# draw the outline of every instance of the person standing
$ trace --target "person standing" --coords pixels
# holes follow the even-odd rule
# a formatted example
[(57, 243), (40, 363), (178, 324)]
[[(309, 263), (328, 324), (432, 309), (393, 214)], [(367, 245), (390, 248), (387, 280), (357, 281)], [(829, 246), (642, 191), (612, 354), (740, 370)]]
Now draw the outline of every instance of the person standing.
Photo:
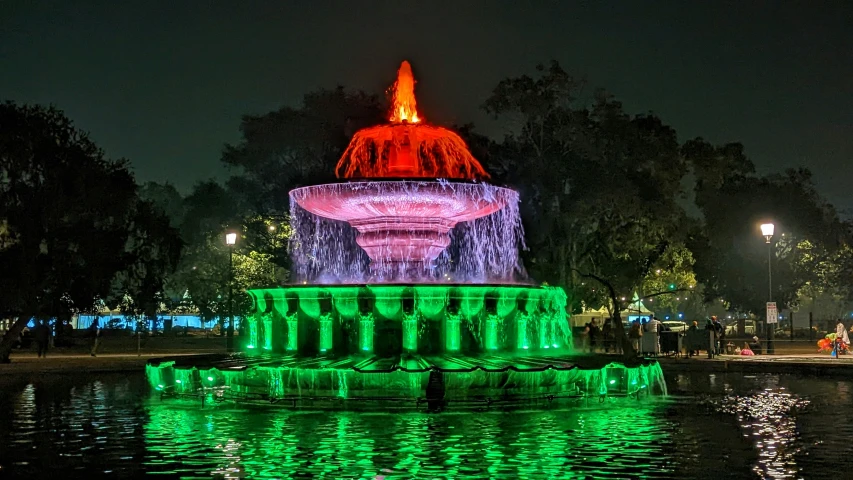
[(842, 344), (849, 347), (850, 343), (850, 340), (848, 332), (841, 319), (837, 319), (836, 334), (837, 354), (843, 352)]
[(586, 332), (588, 336), (590, 353), (594, 353), (597, 346), (597, 341), (600, 334), (600, 329), (594, 317), (586, 327)]
[(660, 332), (660, 328), (662, 324), (658, 318), (656, 317), (652, 317), (647, 324), (647, 330), (650, 332), (658, 333)]
[(711, 318), (714, 329), (715, 335), (715, 340), (714, 344), (715, 350), (715, 355), (720, 355), (723, 350), (723, 343), (725, 336), (725, 328), (721, 323), (716, 316), (712, 316)]
[(39, 320), (33, 332), (37, 346), (38, 354), (38, 358), (44, 357), (46, 358), (50, 340), (50, 329), (45, 320)]
[(90, 334), (92, 338), (92, 347), (90, 353), (92, 357), (96, 357), (97, 353), (100, 343), (101, 329), (99, 325), (99, 319), (95, 318), (90, 328)]
[[(651, 349), (651, 352), (657, 355), (661, 352), (660, 339), (660, 335), (662, 324), (657, 317), (652, 316), (646, 324), (645, 332), (651, 335), (645, 341), (646, 344), (645, 349)], [(643, 337), (646, 337), (645, 333)]]
[(639, 354), (640, 350), (640, 340), (642, 336), (642, 330), (639, 321), (635, 321), (631, 325), (628, 336), (635, 354)]
[(707, 351), (709, 359), (713, 358), (716, 352), (716, 344), (717, 340), (716, 331), (713, 320), (709, 318), (706, 323), (705, 329), (707, 337)]
[[(607, 318), (604, 322), (602, 332), (604, 352), (607, 353), (609, 352), (609, 348), (613, 340), (613, 323), (611, 318)], [(614, 344), (614, 352), (616, 350)]]
[(698, 327), (698, 321), (693, 321), (691, 326), (687, 330), (685, 338), (688, 353), (688, 357), (698, 356), (701, 344), (702, 334)]

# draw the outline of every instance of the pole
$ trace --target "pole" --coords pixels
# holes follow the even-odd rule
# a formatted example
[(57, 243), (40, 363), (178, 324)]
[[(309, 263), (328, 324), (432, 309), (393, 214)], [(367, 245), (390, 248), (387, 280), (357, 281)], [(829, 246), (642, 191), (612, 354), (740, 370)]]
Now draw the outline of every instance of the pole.
[[(767, 336), (768, 339), (767, 354), (775, 354), (774, 338), (775, 334), (775, 324), (769, 322), (770, 318), (767, 318), (767, 325), (768, 329)], [(769, 293), (768, 302), (772, 302), (772, 251), (772, 244), (768, 239), (768, 281)]]
[(229, 256), (229, 322), (227, 332), (226, 348), (228, 353), (232, 353), (234, 350), (233, 338), (234, 332), (233, 300), (233, 246), (231, 246)]
[(810, 341), (814, 341), (813, 324), (813, 312), (809, 311), (809, 337)]
[(794, 313), (792, 310), (789, 315), (790, 321), (790, 341), (793, 342), (794, 340)]
[(273, 286), (277, 286), (277, 268), (276, 259), (278, 248), (278, 240), (275, 236), (273, 239), (273, 245), (272, 266), (273, 282)]

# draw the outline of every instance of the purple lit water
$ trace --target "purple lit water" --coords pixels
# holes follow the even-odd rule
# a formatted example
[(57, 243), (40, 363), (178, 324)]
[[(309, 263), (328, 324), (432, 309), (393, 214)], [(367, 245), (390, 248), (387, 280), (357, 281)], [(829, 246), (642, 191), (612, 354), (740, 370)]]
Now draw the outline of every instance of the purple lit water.
[[(467, 200), (476, 195), (490, 200), (498, 195), (505, 206), (496, 212), (472, 221), (458, 223), (450, 232), (450, 245), (430, 266), (428, 270), (412, 273), (406, 262), (371, 262), (367, 255), (356, 242), (357, 231), (346, 222), (331, 220), (313, 214), (300, 207), (299, 203), (303, 195), (317, 195), (317, 189), (326, 190), (328, 196), (338, 198), (347, 197), (346, 190), (354, 188), (352, 184), (342, 183), (316, 186), (291, 192), (291, 225), (294, 232), (289, 246), (293, 265), (293, 282), (315, 284), (404, 283), (527, 283), (527, 276), (519, 257), (519, 250), (525, 248), (523, 227), (520, 219), (517, 193), (511, 190), (484, 184), (440, 182), (439, 191), (447, 204), (456, 196), (459, 204), (471, 203)], [(366, 182), (372, 189), (393, 191), (396, 196), (402, 188), (409, 196), (428, 195), (417, 188), (420, 184), (433, 186), (436, 182), (396, 181)], [(436, 195), (436, 188), (430, 188), (428, 194)]]

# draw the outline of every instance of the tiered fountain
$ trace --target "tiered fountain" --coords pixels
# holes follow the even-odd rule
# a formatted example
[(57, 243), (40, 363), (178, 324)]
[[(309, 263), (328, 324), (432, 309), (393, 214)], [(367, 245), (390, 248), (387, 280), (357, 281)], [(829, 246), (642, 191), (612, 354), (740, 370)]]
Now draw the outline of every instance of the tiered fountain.
[(304, 187), (290, 191), (294, 286), (248, 291), (254, 303), (244, 337), (245, 353), (235, 356), (152, 360), (147, 367), (152, 386), (167, 394), (200, 395), (299, 404), (362, 399), (440, 404), (459, 400), (489, 402), (536, 398), (641, 393), (663, 388), (658, 364), (645, 362), (629, 368), (598, 357), (572, 357), (572, 337), (566, 314), (566, 294), (561, 288), (531, 285), (517, 257), (523, 241), (516, 191), (484, 182), (489, 176), (458, 135), (447, 129), (425, 124), (417, 113), (412, 72), (408, 62), (403, 62), (394, 85), (390, 123), (357, 131), (335, 169), (340, 183)]

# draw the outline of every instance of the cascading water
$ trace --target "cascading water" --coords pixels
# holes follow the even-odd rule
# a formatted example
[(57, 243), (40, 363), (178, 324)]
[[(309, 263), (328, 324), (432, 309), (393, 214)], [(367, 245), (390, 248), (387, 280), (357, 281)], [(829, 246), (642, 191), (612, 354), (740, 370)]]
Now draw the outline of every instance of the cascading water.
[(294, 233), (290, 245), (295, 281), (316, 284), (439, 282), (490, 283), (516, 283), (527, 279), (519, 258), (519, 248), (523, 248), (523, 232), (518, 207), (518, 193), (509, 189), (478, 183), (422, 181), (370, 181), (321, 185), (297, 189), (291, 192), (291, 220)]
[[(232, 372), (213, 369), (174, 369), (172, 365), (162, 364), (158, 367), (149, 366), (148, 378), (156, 390), (183, 393), (199, 393), (205, 390), (233, 395), (247, 394), (247, 387), (270, 399), (285, 399), (295, 396), (306, 396), (348, 399), (380, 397), (420, 398), (425, 397), (430, 373), (426, 371), (417, 372), (397, 371), (364, 374), (351, 369), (323, 368), (257, 367), (251, 370)], [(507, 370), (500, 372), (491, 372), (480, 369), (441, 373), (449, 398), (465, 399), (472, 396), (489, 397), (496, 401), (511, 395), (544, 398), (551, 396), (576, 397), (623, 395), (636, 397), (668, 394), (660, 364), (653, 363), (630, 368), (617, 363), (594, 369), (549, 369), (526, 371)]]

